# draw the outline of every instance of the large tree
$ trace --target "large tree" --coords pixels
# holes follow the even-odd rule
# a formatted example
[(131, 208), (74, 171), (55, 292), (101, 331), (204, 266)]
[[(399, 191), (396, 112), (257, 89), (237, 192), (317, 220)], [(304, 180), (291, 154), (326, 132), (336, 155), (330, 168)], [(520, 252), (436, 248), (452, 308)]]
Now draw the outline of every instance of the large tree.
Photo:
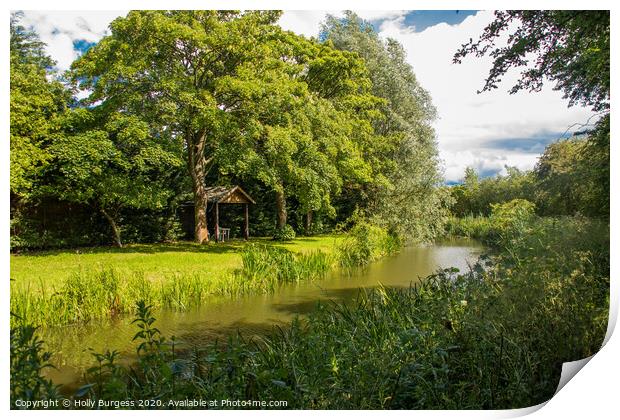
[(195, 240), (202, 243), (209, 240), (206, 215), (207, 199), (205, 177), (216, 157), (222, 143), (230, 139), (230, 130), (234, 125), (234, 102), (225, 103), (229, 81), (238, 77), (245, 63), (258, 62), (271, 54), (270, 45), (279, 13), (270, 11), (235, 12), (231, 11), (132, 11), (125, 17), (116, 19), (111, 25), (111, 33), (72, 65), (75, 79), (82, 88), (92, 90), (87, 103), (94, 106), (131, 113), (145, 121), (152, 127), (158, 126), (160, 131), (168, 133), (168, 137), (182, 143), (188, 172), (192, 180), (195, 210)]
[(366, 159), (371, 162), (376, 174), (372, 182), (360, 189), (360, 193), (354, 201), (365, 203), (361, 206), (379, 222), (398, 232), (401, 236), (418, 240), (432, 236), (442, 227), (442, 220), (446, 213), (444, 204), (447, 194), (438, 187), (442, 180), (434, 131), (431, 125), (436, 113), (429, 94), (419, 83), (411, 66), (407, 63), (404, 48), (394, 39), (382, 40), (370, 23), (362, 20), (354, 12), (347, 12), (344, 18), (328, 16), (319, 37), (339, 49), (357, 53), (364, 59), (372, 82), (372, 94), (384, 100), (379, 108), (383, 116), (372, 121), (376, 137), (371, 147), (366, 147)]
[(59, 120), (65, 110), (69, 97), (68, 92), (60, 82), (56, 80), (53, 68), (55, 63), (45, 54), (44, 47), (37, 34), (19, 24), (20, 14), (12, 14), (10, 22), (10, 183), (11, 192), (22, 199), (32, 195), (34, 185), (42, 169), (48, 161), (50, 156), (46, 149), (52, 136), (59, 131)]
[(247, 64), (236, 78), (228, 80), (226, 105), (230, 106), (238, 124), (235, 131), (237, 142), (227, 143), (230, 149), (226, 154), (238, 171), (252, 177), (274, 191), (277, 217), (276, 228), (283, 229), (287, 222), (287, 198), (294, 197), (299, 204), (299, 210), (307, 214), (307, 228), (311, 212), (320, 210), (332, 217), (335, 213), (331, 198), (339, 193), (343, 182), (354, 180), (361, 182), (370, 181), (373, 170), (363, 156), (364, 143), (373, 144), (367, 138), (374, 136), (370, 120), (377, 115), (376, 106), (380, 101), (369, 93), (370, 84), (363, 61), (353, 54), (336, 50), (287, 32), (280, 32), (280, 43), (273, 46), (275, 54), (270, 59)]
[(122, 227), (119, 223), (120, 211), (125, 208), (144, 209), (162, 209), (173, 192), (168, 188), (168, 178), (181, 164), (176, 150), (170, 150), (170, 143), (149, 130), (148, 125), (134, 116), (117, 113), (102, 116), (100, 110), (77, 109), (66, 114), (63, 119), (63, 133), (57, 136), (48, 149), (50, 159), (45, 171), (45, 183), (39, 186), (39, 193), (56, 197), (64, 201), (87, 205), (103, 215), (110, 227), (115, 245), (122, 248)]
[(587, 138), (573, 138), (550, 144), (537, 162), (534, 172), (536, 179), (536, 202), (539, 213), (547, 215), (572, 215), (578, 213), (583, 215), (597, 217), (609, 215), (609, 158), (608, 149), (593, 148)]

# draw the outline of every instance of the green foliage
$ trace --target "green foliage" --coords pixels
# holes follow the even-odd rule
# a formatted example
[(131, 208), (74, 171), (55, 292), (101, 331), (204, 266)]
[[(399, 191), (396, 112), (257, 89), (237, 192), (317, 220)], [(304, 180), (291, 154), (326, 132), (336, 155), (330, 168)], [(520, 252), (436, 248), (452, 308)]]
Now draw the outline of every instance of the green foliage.
[[(609, 172), (610, 159), (609, 150), (609, 143), (605, 144), (596, 143), (596, 136), (592, 135), (587, 139), (577, 139), (560, 141), (549, 145), (539, 160), (534, 171), (537, 182), (536, 194), (535, 199), (542, 215), (572, 215), (578, 213), (593, 217), (609, 217), (609, 199), (610, 195)], [(607, 127), (600, 126), (599, 130), (606, 131), (609, 137), (609, 126), (607, 121)]]
[(468, 167), (465, 171), (463, 184), (450, 187), (450, 192), (455, 201), (450, 208), (454, 215), (461, 217), (468, 215), (489, 215), (491, 211), (491, 205), (495, 203), (501, 203), (510, 201), (514, 199), (526, 199), (534, 202), (535, 186), (536, 181), (534, 174), (530, 171), (521, 171), (513, 167), (506, 167), (507, 174), (480, 179), (478, 175), (473, 169)]
[(461, 218), (452, 217), (447, 224), (447, 230), (449, 234), (460, 236), (470, 237), (479, 239), (490, 245), (498, 245), (503, 244), (532, 233), (531, 230), (534, 221), (539, 219), (534, 213), (535, 204), (523, 199), (515, 199), (505, 203), (491, 204), (492, 211), (490, 217), (478, 216), (468, 216)]
[(365, 142), (364, 155), (367, 161), (371, 163), (374, 173), (372, 183), (351, 184), (347, 187), (360, 195), (348, 193), (356, 199), (353, 203), (346, 203), (344, 218), (348, 217), (356, 206), (365, 211), (374, 223), (386, 227), (406, 240), (423, 241), (434, 237), (441, 233), (444, 219), (447, 215), (445, 208), (451, 199), (445, 190), (437, 188), (442, 181), (434, 130), (431, 125), (436, 113), (429, 94), (420, 85), (411, 67), (407, 62), (404, 48), (394, 39), (382, 40), (369, 22), (365, 22), (352, 12), (347, 12), (344, 19), (328, 16), (319, 37), (339, 49), (358, 53), (365, 61), (372, 84), (372, 94), (383, 100), (378, 106), (382, 116), (371, 121), (376, 139), (371, 143)]
[(30, 195), (43, 169), (51, 157), (45, 148), (59, 131), (59, 120), (69, 100), (67, 91), (57, 79), (51, 69), (55, 63), (44, 53), (45, 44), (41, 42), (37, 34), (19, 25), (20, 14), (12, 14), (10, 25), (10, 150), (10, 182), (11, 192), (25, 198)]
[(288, 224), (286, 224), (283, 228), (279, 229), (277, 229), (274, 235), (273, 239), (277, 241), (290, 241), (294, 239), (295, 239), (296, 234), (294, 229)]
[(350, 269), (368, 264), (381, 258), (398, 252), (401, 247), (401, 243), (398, 237), (388, 232), (385, 228), (374, 225), (362, 219), (356, 221), (355, 225), (348, 231), (345, 240), (338, 247), (339, 262), (342, 267)]
[(15, 405), (16, 400), (31, 401), (39, 400), (54, 399), (59, 395), (57, 387), (48, 379), (43, 376), (42, 370), (52, 366), (49, 362), (52, 354), (43, 350), (43, 343), (36, 335), (36, 328), (29, 324), (25, 324), (18, 319), (19, 325), (10, 329), (10, 370), (11, 376), (10, 399), (12, 409), (21, 408)]
[(222, 81), (221, 89), (226, 92), (225, 102), (234, 101), (231, 105), (240, 119), (231, 122), (231, 130), (226, 134), (234, 140), (222, 145), (220, 160), (221, 170), (226, 174), (234, 172), (243, 179), (263, 184), (281, 196), (279, 226), (286, 224), (286, 199), (296, 199), (298, 212), (318, 211), (331, 217), (336, 216), (332, 201), (346, 182), (369, 182), (374, 172), (363, 151), (373, 135), (370, 120), (379, 115), (375, 108), (379, 100), (371, 95), (364, 62), (354, 54), (336, 50), (328, 45), (321, 45), (289, 33), (281, 33), (271, 49), (278, 53), (244, 65), (235, 79), (230, 77)]
[[(473, 169), (467, 167), (463, 183), (449, 188), (455, 203), (450, 207), (454, 216), (479, 215), (488, 216), (491, 212), (494, 203), (503, 203), (516, 199), (526, 199), (536, 204), (537, 214), (544, 216), (553, 216), (581, 214), (592, 217), (609, 217), (609, 126), (602, 124), (599, 128), (585, 137), (577, 137), (552, 143), (548, 145), (532, 171), (520, 171), (515, 168), (507, 167), (507, 175), (480, 179)], [(600, 136), (603, 140), (598, 142)]]
[[(135, 11), (113, 22), (110, 34), (73, 64), (74, 78), (84, 88), (93, 88), (88, 103), (103, 101), (99, 108), (124, 110), (146, 122), (157, 132), (177, 144), (179, 150), (183, 150), (193, 188), (197, 224), (196, 239), (202, 243), (206, 238), (206, 217), (201, 208), (206, 206), (205, 179), (214, 165), (223, 176), (233, 171), (241, 175), (251, 175), (272, 189), (283, 194), (285, 185), (291, 186), (291, 194), (298, 194), (306, 207), (317, 207), (322, 203), (329, 203), (329, 193), (338, 187), (337, 176), (318, 139), (313, 141), (308, 122), (308, 109), (314, 109), (315, 104), (324, 105), (320, 98), (310, 96), (303, 72), (307, 68), (309, 77), (316, 74), (317, 62), (309, 63), (303, 45), (312, 46), (311, 42), (284, 32), (274, 24), (280, 12), (268, 11)], [(353, 89), (345, 76), (341, 85), (331, 86), (340, 90)], [(143, 100), (144, 96), (149, 98), (147, 105)]]
[(165, 150), (168, 146), (153, 139), (146, 124), (137, 118), (120, 114), (113, 114), (105, 118), (102, 129), (88, 127), (96, 123), (97, 116), (95, 112), (80, 109), (67, 114), (66, 120), (68, 135), (57, 139), (48, 149), (53, 159), (46, 172), (48, 184), (41, 187), (41, 193), (51, 195), (67, 202), (86, 204), (101, 212), (109, 222), (114, 232), (117, 244), (121, 246), (118, 222), (120, 208), (127, 207), (138, 209), (160, 209), (167, 205), (167, 200), (172, 194), (165, 182), (167, 173), (179, 167), (182, 163), (172, 150)]
[(496, 236), (489, 217), (468, 215), (463, 217), (457, 217), (453, 216), (448, 219), (446, 223), (446, 232), (448, 235), (474, 238), (482, 240), (491, 244), (493, 238)]
[[(145, 236), (139, 218), (129, 218), (126, 214), (159, 212), (169, 217), (179, 203), (194, 197), (195, 238), (203, 243), (207, 238), (205, 185), (242, 184), (250, 186), (258, 202), (259, 218), (277, 218), (279, 229), (287, 223), (287, 209), (292, 212), (291, 222), (301, 232), (300, 218), (308, 214), (322, 226), (303, 226), (308, 233), (327, 230), (337, 221), (346, 219), (357, 205), (370, 219), (403, 237), (424, 240), (439, 234), (448, 198), (439, 185), (437, 153), (431, 123), (435, 113), (428, 94), (420, 86), (406, 61), (403, 48), (394, 40), (381, 41), (375, 33), (357, 32), (354, 14), (344, 26), (331, 22), (325, 29), (329, 39), (324, 43), (298, 36), (275, 25), (279, 11), (133, 11), (113, 21), (110, 33), (73, 63), (69, 75), (75, 91), (88, 91), (89, 96), (65, 109), (69, 93), (40, 95), (12, 80), (12, 117), (21, 119), (12, 123), (12, 189), (23, 196), (32, 195), (35, 200), (25, 205), (32, 208), (49, 199), (90, 206), (107, 221), (109, 228), (94, 227), (113, 238), (118, 247)], [(12, 62), (17, 70), (35, 65), (44, 88), (63, 87), (48, 81), (50, 62), (35, 35), (18, 26), (12, 19)], [(73, 238), (64, 240), (17, 215), (15, 246), (38, 247), (76, 243)], [(271, 236), (273, 223), (258, 219), (255, 232)], [(275, 192), (277, 211), (267, 210)], [(47, 239), (37, 245), (36, 233)], [(18, 110), (26, 105), (33, 110)]]
[(91, 351), (91, 355), (95, 358), (96, 364), (86, 370), (85, 379), (93, 381), (80, 387), (74, 394), (74, 399), (78, 399), (88, 395), (89, 396), (96, 394), (107, 400), (122, 400), (126, 395), (127, 385), (123, 380), (126, 373), (124, 369), (118, 362), (120, 354), (117, 350), (107, 350), (102, 353)]
[(534, 209), (536, 205), (526, 200), (520, 199), (516, 199), (505, 203), (491, 205), (492, 209), (490, 219), (492, 225), (496, 231), (503, 235), (502, 241), (512, 238), (520, 237), (527, 234), (527, 230), (535, 216)]

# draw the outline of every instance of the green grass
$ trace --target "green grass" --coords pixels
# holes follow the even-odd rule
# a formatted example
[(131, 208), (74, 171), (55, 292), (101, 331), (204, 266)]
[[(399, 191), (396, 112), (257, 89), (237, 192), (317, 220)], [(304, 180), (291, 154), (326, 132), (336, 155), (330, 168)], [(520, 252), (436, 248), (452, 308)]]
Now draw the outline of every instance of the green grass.
[[(219, 277), (241, 266), (241, 250), (248, 243), (244, 241), (232, 241), (224, 243), (203, 245), (188, 242), (182, 242), (171, 244), (147, 244), (129, 245), (121, 249), (113, 247), (97, 247), (19, 254), (13, 254), (10, 258), (12, 289), (27, 286), (32, 290), (42, 290), (62, 286), (72, 273), (89, 272), (100, 269), (113, 268), (120, 273), (141, 272), (150, 281), (163, 280), (173, 275), (198, 275), (212, 277)], [(324, 235), (315, 237), (298, 238), (290, 242), (279, 243), (263, 238), (252, 239), (248, 242), (274, 245), (296, 253), (306, 253), (318, 250), (328, 253), (334, 252), (334, 246), (343, 239), (339, 235)]]
[[(82, 248), (73, 250), (52, 251), (11, 256), (11, 311), (25, 321), (39, 325), (58, 325), (104, 318), (128, 312), (136, 300), (143, 300), (160, 307), (182, 310), (199, 305), (208, 295), (238, 296), (242, 294), (272, 292), (279, 283), (313, 278), (324, 273), (331, 267), (338, 244), (342, 239), (338, 235), (295, 239), (289, 242), (275, 242), (265, 239), (255, 239), (249, 242), (237, 241), (217, 244), (199, 245), (187, 242), (172, 244), (132, 245), (121, 249), (109, 247)], [(265, 263), (278, 267), (274, 273), (266, 269)], [(262, 268), (250, 263), (263, 261)], [(268, 250), (256, 255), (254, 249)]]

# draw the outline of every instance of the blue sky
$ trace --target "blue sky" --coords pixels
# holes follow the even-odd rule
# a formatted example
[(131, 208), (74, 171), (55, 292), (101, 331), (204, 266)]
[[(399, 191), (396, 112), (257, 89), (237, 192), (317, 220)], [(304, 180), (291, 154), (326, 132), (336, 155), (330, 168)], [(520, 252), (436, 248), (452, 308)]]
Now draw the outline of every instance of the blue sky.
[[(374, 11), (356, 11), (361, 17), (371, 22), (382, 38), (390, 37), (399, 41), (405, 47), (408, 61), (412, 66), (421, 85), (430, 92), (439, 115), (434, 125), (446, 180), (450, 183), (458, 182), (463, 176), (465, 167), (472, 166), (485, 176), (502, 173), (505, 165), (515, 166), (521, 169), (531, 169), (546, 145), (560, 137), (572, 124), (585, 122), (593, 114), (590, 110), (579, 107), (568, 107), (560, 92), (554, 91), (551, 84), (544, 87), (541, 92), (510, 95), (507, 92), (517, 78), (516, 71), (507, 75), (498, 90), (478, 95), (491, 64), (490, 58), (468, 59), (459, 65), (452, 64), (451, 58), (460, 45), (472, 38), (476, 38), (493, 18), (491, 11), (454, 10), (424, 11)], [(67, 69), (72, 61), (108, 33), (108, 25), (114, 18), (124, 15), (127, 11), (26, 11), (22, 23), (35, 29), (47, 45), (47, 51), (58, 63), (59, 70)], [(285, 11), (279, 23), (283, 28), (308, 36), (317, 36), (326, 14), (342, 15), (341, 11), (312, 10), (308, 11)]]
[(446, 23), (450, 25), (460, 24), (469, 16), (475, 15), (478, 12), (474, 10), (437, 10), (433, 11), (427, 10), (422, 11), (409, 11), (405, 16), (403, 23), (406, 27), (414, 27), (416, 32), (421, 32), (428, 28), (441, 23)]

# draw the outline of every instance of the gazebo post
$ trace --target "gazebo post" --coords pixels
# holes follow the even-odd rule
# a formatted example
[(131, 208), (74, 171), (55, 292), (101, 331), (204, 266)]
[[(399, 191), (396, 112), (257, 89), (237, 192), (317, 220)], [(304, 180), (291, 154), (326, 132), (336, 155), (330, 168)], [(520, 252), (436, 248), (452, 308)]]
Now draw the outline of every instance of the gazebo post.
[(219, 236), (220, 238), (219, 231), (219, 203), (216, 202), (215, 207), (215, 230), (216, 242), (219, 242)]
[(248, 240), (249, 238), (249, 204), (245, 202), (244, 207), (245, 218), (244, 229), (244, 236), (245, 240)]

